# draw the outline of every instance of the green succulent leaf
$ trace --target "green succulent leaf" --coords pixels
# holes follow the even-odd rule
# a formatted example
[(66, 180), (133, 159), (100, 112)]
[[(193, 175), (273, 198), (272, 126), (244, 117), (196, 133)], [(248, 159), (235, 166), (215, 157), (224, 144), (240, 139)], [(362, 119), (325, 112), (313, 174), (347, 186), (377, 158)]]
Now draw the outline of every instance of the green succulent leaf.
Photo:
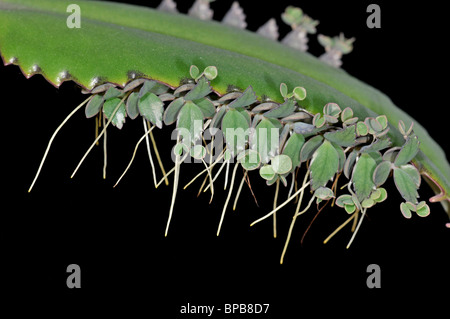
[(261, 161), (259, 154), (256, 151), (252, 150), (244, 150), (246, 151), (240, 153), (237, 158), (245, 170), (254, 170), (260, 167)]
[(430, 209), (428, 205), (427, 205), (425, 201), (421, 201), (417, 206), (416, 210), (416, 214), (421, 217), (425, 217), (429, 215), (430, 213)]
[(176, 127), (179, 129), (184, 141), (186, 145), (194, 144), (200, 137), (203, 129), (203, 114), (200, 108), (194, 103), (190, 101), (186, 101), (185, 105), (183, 106), (178, 114)]
[(352, 198), (352, 196), (347, 194), (346, 194), (339, 196), (336, 200), (336, 205), (342, 208), (344, 208), (344, 205), (354, 205)]
[(308, 160), (312, 157), (314, 152), (317, 150), (324, 140), (322, 136), (318, 135), (309, 139), (303, 146), (300, 153), (300, 162), (304, 162)]
[(120, 129), (122, 128), (124, 123), (125, 123), (126, 111), (125, 105), (122, 103), (119, 107), (115, 113), (114, 112), (114, 111), (121, 102), (121, 98), (112, 98), (104, 102), (103, 108), (103, 112), (107, 119), (111, 118), (111, 116), (113, 116), (111, 122), (114, 126)]
[(305, 99), (307, 95), (305, 88), (301, 87), (295, 87), (293, 91), (293, 95), (295, 99), (301, 101)]
[(341, 116), (341, 121), (344, 122), (353, 117), (353, 110), (349, 107), (347, 107), (342, 111)]
[(274, 156), (271, 160), (271, 165), (275, 173), (282, 175), (287, 173), (291, 171), (292, 167), (292, 162), (289, 156), (282, 154), (280, 155)]
[(420, 174), (417, 168), (414, 166), (410, 164), (408, 164), (400, 167), (401, 170), (405, 172), (411, 177), (415, 184), (418, 189), (421, 183), (421, 179)]
[(335, 197), (334, 193), (333, 192), (330, 188), (326, 187), (320, 187), (316, 189), (314, 193), (314, 196), (321, 200), (328, 200)]
[(292, 99), (287, 99), (284, 103), (277, 107), (264, 113), (263, 115), (268, 118), (281, 118), (286, 117), (293, 114), (295, 110), (296, 106), (295, 101)]
[(419, 196), (417, 192), (417, 187), (412, 177), (406, 172), (400, 168), (395, 167), (394, 170), (394, 181), (397, 188), (402, 197), (407, 201), (417, 205), (417, 199)]
[(262, 163), (268, 163), (273, 155), (274, 156), (277, 151), (278, 138), (272, 138), (272, 134), (276, 133), (279, 129), (275, 126), (273, 122), (268, 119), (263, 119), (256, 127), (253, 135), (251, 141), (251, 148), (256, 150), (260, 154)]
[(406, 204), (406, 203), (401, 202), (403, 203), (400, 204), (400, 208), (401, 212), (405, 218), (410, 219), (412, 216), (411, 210), (410, 210)]
[(229, 109), (223, 118), (222, 123), (222, 131), (224, 135), (227, 146), (232, 152), (233, 154), (237, 154), (244, 150), (246, 144), (248, 140), (248, 131), (249, 125), (247, 120), (243, 114), (236, 109)]
[(335, 131), (332, 132), (328, 132), (324, 134), (324, 138), (338, 145), (345, 147), (353, 146), (356, 142), (356, 135), (355, 126), (348, 126), (348, 127)]
[(376, 117), (376, 120), (381, 124), (382, 130), (385, 130), (387, 128), (388, 124), (388, 120), (386, 116), (387, 115), (380, 115)]
[(358, 151), (354, 150), (353, 151), (349, 153), (344, 164), (343, 171), (347, 179), (351, 179), (351, 176), (353, 169), (355, 163), (358, 155)]
[(335, 175), (338, 170), (339, 166), (339, 156), (336, 150), (330, 142), (325, 139), (322, 144), (314, 153), (311, 160), (310, 168), (311, 182), (311, 186), (312, 190), (316, 190), (318, 187), (325, 186), (330, 179)]
[(209, 82), (206, 77), (201, 77), (198, 81), (194, 88), (187, 93), (184, 97), (185, 100), (189, 100), (191, 101), (200, 99), (204, 97), (212, 92), (212, 89)]
[(204, 115), (205, 118), (211, 118), (215, 113), (215, 109), (214, 104), (207, 98), (206, 97), (193, 101), (202, 111)]
[(258, 100), (257, 99), (256, 95), (251, 86), (249, 86), (243, 93), (243, 94), (227, 106), (231, 108), (247, 107), (248, 106), (256, 102)]
[(391, 162), (387, 161), (382, 161), (382, 162), (378, 164), (374, 171), (373, 176), (373, 180), (376, 186), (378, 187), (384, 184), (387, 179), (388, 178), (391, 171), (392, 166)]
[(327, 103), (324, 107), (323, 112), (324, 114), (335, 117), (338, 117), (341, 112), (341, 109), (338, 104), (334, 103)]
[(283, 98), (287, 98), (286, 97), (288, 93), (288, 89), (286, 84), (285, 83), (281, 83), (280, 86), (280, 92)]
[(265, 165), (261, 167), (259, 171), (261, 177), (269, 181), (273, 179), (275, 176), (276, 175), (271, 165)]
[(166, 125), (170, 125), (174, 123), (177, 119), (178, 114), (185, 102), (184, 98), (180, 97), (172, 101), (167, 107), (163, 115), (163, 120)]
[(139, 99), (138, 106), (139, 111), (141, 115), (153, 124), (157, 126), (158, 128), (162, 128), (162, 118), (164, 110), (164, 103), (153, 93), (147, 92)]
[(365, 136), (369, 133), (369, 129), (366, 123), (364, 122), (358, 122), (356, 125), (356, 129), (358, 136)]
[(126, 108), (128, 116), (132, 119), (135, 119), (139, 114), (138, 104), (139, 102), (139, 93), (137, 92), (133, 92), (128, 96), (126, 104)]
[(360, 151), (361, 153), (365, 152), (369, 152), (380, 151), (390, 146), (391, 144), (391, 142), (389, 138), (387, 137), (383, 137), (381, 138), (377, 138), (369, 145), (362, 147)]
[(406, 164), (412, 160), (417, 154), (419, 150), (419, 141), (417, 137), (418, 136), (413, 135), (413, 136), (408, 137), (405, 143), (400, 151), (397, 156), (394, 163), (398, 167)]
[(345, 204), (344, 207), (345, 211), (349, 214), (351, 214), (355, 212), (356, 210), (356, 205), (352, 204)]
[(362, 154), (356, 163), (353, 172), (352, 176), (352, 180), (357, 197), (360, 202), (361, 202), (369, 196), (374, 189), (375, 185), (373, 181), (373, 174), (375, 170), (376, 166), (376, 162), (370, 155), (366, 154)]
[(292, 169), (289, 171), (292, 171), (297, 167), (300, 165), (300, 153), (303, 146), (305, 142), (305, 139), (303, 135), (294, 132), (289, 138), (286, 142), (282, 154), (289, 156), (292, 162)]
[(200, 73), (200, 72), (197, 66), (195, 65), (191, 65), (190, 70), (190, 76), (194, 79), (196, 79)]
[(204, 69), (203, 73), (206, 78), (211, 81), (215, 79), (218, 75), (218, 71), (216, 66), (209, 66)]
[(98, 94), (93, 96), (86, 106), (85, 111), (86, 118), (90, 118), (98, 114), (103, 104), (104, 100), (102, 95), (101, 95)]
[(373, 191), (370, 197), (376, 202), (374, 203), (379, 203), (385, 201), (387, 197), (387, 193), (386, 189), (380, 187)]

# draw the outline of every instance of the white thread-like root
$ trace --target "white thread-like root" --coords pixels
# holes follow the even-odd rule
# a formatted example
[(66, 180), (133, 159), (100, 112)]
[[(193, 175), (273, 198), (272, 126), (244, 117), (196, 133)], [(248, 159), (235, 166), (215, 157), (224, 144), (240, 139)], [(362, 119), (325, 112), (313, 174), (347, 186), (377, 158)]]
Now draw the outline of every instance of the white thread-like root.
[(347, 246), (345, 247), (348, 249), (349, 249), (360, 227), (365, 216), (366, 210), (367, 210), (366, 208), (362, 208), (361, 213), (362, 213), (358, 224)]
[(218, 228), (217, 232), (217, 236), (219, 236), (221, 228), (224, 218), (227, 207), (232, 193), (234, 181), (238, 166), (240, 165), (236, 163), (232, 173), (232, 175), (230, 183), (230, 187), (226, 201), (224, 205), (221, 217)]
[[(107, 160), (107, 132), (106, 129), (104, 133), (103, 144), (104, 163), (103, 166), (103, 179), (106, 179)], [(102, 114), (102, 119), (103, 127), (107, 126), (106, 125), (106, 118), (104, 114)], [(98, 138), (98, 133), (97, 136)], [(97, 142), (98, 144), (98, 141)]]
[[(138, 148), (141, 142), (147, 137), (149, 133), (155, 126), (152, 126), (151, 128), (147, 130), (143, 136), (139, 139), (136, 145), (130, 161), (128, 165), (122, 174), (113, 187), (116, 187), (121, 180), (125, 175), (131, 166), (136, 154)], [(145, 124), (145, 119), (144, 121), (144, 126)]]
[[(165, 233), (165, 237), (167, 237), (170, 224), (173, 213), (174, 206), (177, 193), (179, 177), (181, 163), (182, 163), (180, 160), (180, 156), (177, 152), (175, 155), (175, 168), (173, 190), (171, 203), (169, 213), (169, 215), (166, 227)], [(179, 136), (177, 139), (177, 144), (179, 141)]]
[(117, 105), (108, 121), (99, 135), (91, 145), (86, 152), (75, 169), (71, 176), (72, 179), (76, 173), (83, 162), (89, 153), (96, 144), (98, 140), (102, 137), (110, 123), (112, 122), (112, 120), (117, 112), (119, 108), (127, 97), (128, 97), (129, 94), (128, 94), (124, 96), (118, 105)]
[[(153, 179), (155, 188), (156, 188), (157, 183), (155, 167), (152, 157), (149, 139), (149, 136), (146, 132), (145, 136), (147, 151), (150, 163), (151, 166)], [(149, 124), (148, 121), (146, 121), (144, 117), (143, 116), (143, 121), (144, 131), (146, 131), (147, 133), (148, 128), (147, 123)], [(152, 130), (148, 131), (151, 132), (151, 131)]]
[(75, 108), (63, 121), (57, 128), (52, 135), (49, 141), (43, 157), (41, 161), (36, 174), (28, 190), (30, 193), (40, 173), (51, 146), (55, 137), (68, 120), (82, 107), (88, 102), (92, 99), (93, 96), (91, 96), (88, 98)]
[(245, 181), (246, 175), (247, 177), (247, 170), (246, 172), (245, 170), (244, 175), (239, 185), (239, 187), (237, 193), (235, 197), (235, 200), (233, 206), (233, 212), (236, 209), (237, 203), (240, 196), (241, 190), (242, 192), (243, 185)]

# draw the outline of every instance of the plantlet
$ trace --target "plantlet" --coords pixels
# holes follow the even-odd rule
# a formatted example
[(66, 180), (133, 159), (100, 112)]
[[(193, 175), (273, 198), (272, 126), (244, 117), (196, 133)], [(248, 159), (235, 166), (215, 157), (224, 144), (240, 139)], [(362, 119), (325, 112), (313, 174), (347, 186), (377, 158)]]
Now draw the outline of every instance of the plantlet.
[[(69, 114), (51, 138), (30, 189), (34, 186), (50, 147), (60, 129), (75, 112), (84, 107), (86, 117), (95, 118), (101, 129), (73, 172), (73, 178), (90, 151), (102, 137), (106, 139), (107, 128), (111, 125), (118, 129), (141, 115), (144, 130), (121, 180), (134, 159), (137, 148), (145, 139), (156, 188), (173, 173), (173, 193), (166, 230), (167, 236), (174, 211), (181, 167), (193, 160), (205, 168), (184, 189), (201, 176), (205, 178), (199, 192), (211, 192), (211, 201), (218, 188), (214, 183), (219, 174), (226, 173), (224, 188), (228, 190), (217, 233), (221, 231), (227, 209), (235, 192), (234, 210), (244, 184), (249, 178), (248, 171), (257, 170), (267, 185), (275, 185), (273, 210), (256, 221), (252, 225), (272, 216), (273, 234), (277, 236), (276, 213), (295, 199), (296, 208), (281, 259), (283, 261), (297, 217), (308, 211), (314, 202), (319, 206), (331, 201), (351, 215), (325, 242), (352, 220), (353, 234), (347, 247), (353, 242), (368, 209), (386, 199), (388, 194), (382, 186), (391, 175), (399, 192), (405, 201), (400, 206), (401, 213), (409, 219), (414, 211), (420, 216), (427, 216), (430, 210), (426, 202), (417, 200), (422, 175), (439, 193), (430, 202), (441, 201), (448, 212), (450, 184), (450, 167), (440, 146), (430, 138), (424, 129), (379, 92), (350, 76), (339, 68), (341, 55), (351, 51), (354, 39), (319, 37), (326, 50), (324, 60), (331, 61), (331, 66), (306, 53), (306, 33), (315, 34), (317, 22), (305, 15), (300, 8), (288, 7), (282, 17), (283, 21), (291, 26), (297, 35), (287, 37), (281, 43), (275, 42), (273, 22), (258, 31), (267, 37), (241, 30), (244, 18), (238, 5), (234, 5), (223, 21), (227, 26), (211, 21), (209, 1), (196, 1), (188, 16), (173, 13), (176, 9), (172, 1), (162, 1), (159, 10), (104, 2), (78, 1), (83, 17), (82, 28), (69, 30), (66, 25), (66, 3), (60, 1), (0, 0), (0, 51), (5, 64), (17, 64), (27, 77), (40, 73), (57, 88), (63, 81), (74, 80), (89, 97)], [(168, 125), (175, 125), (176, 142), (173, 151), (174, 167), (166, 172), (167, 163), (160, 160), (153, 134)], [(289, 189), (288, 199), (278, 205), (280, 184)], [(153, 152), (162, 172), (162, 179), (158, 182)], [(349, 193), (338, 196), (337, 191), (343, 184)], [(302, 199), (309, 193), (313, 194), (305, 206)], [(239, 167), (243, 174), (237, 187)], [(106, 176), (106, 149), (103, 175)], [(211, 143), (207, 143), (206, 132), (211, 136)]]

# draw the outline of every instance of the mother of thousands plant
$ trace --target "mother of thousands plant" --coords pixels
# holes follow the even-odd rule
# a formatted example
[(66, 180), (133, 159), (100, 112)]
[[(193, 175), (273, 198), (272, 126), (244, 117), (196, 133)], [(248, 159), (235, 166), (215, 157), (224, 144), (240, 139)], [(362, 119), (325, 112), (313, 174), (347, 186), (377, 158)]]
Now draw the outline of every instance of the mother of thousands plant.
[[(138, 146), (145, 140), (152, 168), (154, 184), (168, 183), (168, 176), (173, 174), (173, 193), (166, 230), (167, 235), (174, 210), (181, 165), (194, 160), (205, 167), (185, 188), (202, 175), (205, 179), (200, 190), (211, 193), (211, 201), (216, 190), (214, 182), (221, 173), (225, 173), (225, 188), (230, 184), (217, 232), (219, 236), (225, 214), (233, 195), (238, 167), (245, 171), (235, 194), (234, 209), (249, 171), (256, 170), (267, 185), (275, 185), (273, 210), (251, 224), (256, 224), (270, 217), (273, 221), (273, 233), (277, 235), (276, 212), (295, 199), (296, 207), (281, 259), (282, 263), (297, 218), (315, 203), (319, 206), (330, 201), (347, 212), (350, 217), (326, 239), (325, 243), (348, 223), (353, 222), (353, 233), (347, 247), (351, 245), (368, 209), (385, 200), (388, 195), (383, 185), (390, 176), (404, 201), (399, 206), (400, 213), (411, 219), (413, 211), (422, 218), (430, 214), (430, 209), (426, 201), (419, 201), (418, 191), (423, 176), (437, 193), (429, 202), (441, 202), (449, 214), (450, 167), (440, 146), (430, 138), (425, 129), (397, 107), (383, 94), (339, 69), (342, 55), (352, 51), (354, 38), (319, 36), (319, 40), (326, 52), (318, 59), (307, 53), (308, 34), (315, 34), (318, 23), (299, 8), (289, 6), (280, 18), (293, 29), (279, 43), (277, 23), (272, 18), (255, 33), (246, 31), (245, 15), (236, 1), (221, 23), (211, 21), (212, 15), (208, 0), (197, 0), (186, 15), (178, 13), (174, 1), (163, 0), (157, 10), (137, 6), (95, 1), (77, 1), (77, 5), (69, 10), (70, 1), (46, 0), (0, 0), (0, 52), (5, 64), (17, 64), (28, 78), (39, 73), (56, 87), (69, 80), (76, 82), (89, 97), (71, 112), (53, 134), (29, 190), (33, 188), (55, 136), (70, 117), (78, 110), (84, 107), (86, 118), (94, 118), (99, 129), (95, 139), (73, 172), (73, 177), (90, 151), (101, 138), (106, 139), (107, 128), (111, 125), (121, 130), (127, 119), (141, 117), (144, 132), (120, 181), (132, 163)], [(153, 132), (174, 124), (176, 141), (173, 152), (174, 167), (167, 172), (157, 150)], [(278, 205), (279, 185), (289, 188), (288, 198)], [(157, 181), (154, 155), (162, 171), (162, 179)], [(74, 28), (69, 19), (79, 19), (83, 17)], [(345, 189), (346, 194), (337, 196), (337, 189)], [(106, 143), (104, 143), (105, 160), (104, 177), (106, 173)], [(309, 192), (312, 198), (304, 201)]]

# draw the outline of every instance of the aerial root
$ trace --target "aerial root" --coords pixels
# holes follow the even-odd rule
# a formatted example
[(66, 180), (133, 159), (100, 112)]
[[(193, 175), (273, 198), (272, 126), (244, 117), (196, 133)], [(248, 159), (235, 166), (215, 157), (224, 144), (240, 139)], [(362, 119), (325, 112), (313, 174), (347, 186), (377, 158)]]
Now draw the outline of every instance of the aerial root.
[(143, 121), (144, 131), (147, 132), (147, 133), (144, 134), (146, 142), (147, 150), (148, 155), (152, 171), (152, 173), (155, 189), (157, 184), (156, 173), (155, 168), (153, 160), (151, 153), (151, 150), (149, 140), (149, 135), (148, 133), (151, 133), (152, 129), (151, 129), (148, 131), (148, 126), (151, 126), (149, 122), (145, 120), (144, 116), (143, 119)]
[(244, 175), (240, 183), (235, 199), (233, 207), (233, 212), (236, 209), (237, 203), (245, 181), (247, 174), (247, 170), (245, 170)]
[[(173, 213), (174, 205), (177, 193), (178, 183), (179, 180), (180, 166), (182, 162), (180, 160), (180, 155), (176, 153), (175, 158), (175, 164), (174, 168), (175, 168), (174, 180), (172, 198), (169, 213), (169, 215), (166, 227), (165, 233), (165, 237), (167, 237), (168, 232), (171, 220)], [(179, 141), (179, 137), (178, 136), (177, 141), (178, 142)]]
[[(275, 195), (274, 193), (273, 209), (275, 210), (277, 205), (277, 201), (278, 197), (280, 180), (278, 179), (277, 178), (276, 184)], [(276, 213), (274, 213), (273, 216), (273, 237), (276, 238), (277, 236), (277, 230), (276, 217)]]
[(124, 96), (120, 102), (116, 107), (113, 112), (108, 121), (104, 126), (103, 129), (95, 140), (88, 149), (73, 172), (71, 176), (72, 179), (76, 173), (83, 162), (89, 153), (96, 144), (101, 137), (102, 137), (106, 130), (109, 125), (116, 114), (119, 108), (123, 103), (130, 93), (130, 92)]
[[(152, 131), (155, 126), (152, 126), (151, 128), (146, 131), (144, 135), (140, 138), (136, 145), (131, 159), (128, 165), (125, 170), (117, 181), (113, 187), (116, 187), (121, 180), (127, 172), (131, 165), (134, 160), (137, 150), (140, 144), (144, 139), (144, 138), (148, 137), (148, 134)], [(144, 125), (145, 127), (145, 123), (144, 121)]]
[(163, 175), (166, 186), (170, 185), (169, 184), (169, 181), (162, 162), (154, 137), (152, 132), (150, 132), (150, 138), (152, 142), (153, 148), (154, 148), (156, 157)]
[(355, 219), (359, 211), (360, 210), (356, 210), (346, 221), (337, 228), (325, 239), (323, 243), (325, 244), (335, 235), (344, 227), (350, 222)]
[(30, 193), (39, 175), (44, 163), (47, 156), (52, 143), (55, 137), (68, 120), (81, 108), (88, 102), (92, 99), (93, 95), (92, 95), (75, 108), (63, 121), (57, 128), (54, 132), (49, 141), (46, 149), (36, 174), (29, 189), (28, 190)]
[[(239, 166), (240, 165), (236, 163), (232, 173), (232, 175), (230, 183), (230, 187), (226, 201), (224, 205), (221, 217), (218, 228), (217, 232), (217, 236), (219, 236), (219, 235), (223, 221), (228, 204), (229, 201), (232, 193), (234, 181), (237, 169)], [(230, 162), (228, 161), (227, 161), (228, 163)]]

